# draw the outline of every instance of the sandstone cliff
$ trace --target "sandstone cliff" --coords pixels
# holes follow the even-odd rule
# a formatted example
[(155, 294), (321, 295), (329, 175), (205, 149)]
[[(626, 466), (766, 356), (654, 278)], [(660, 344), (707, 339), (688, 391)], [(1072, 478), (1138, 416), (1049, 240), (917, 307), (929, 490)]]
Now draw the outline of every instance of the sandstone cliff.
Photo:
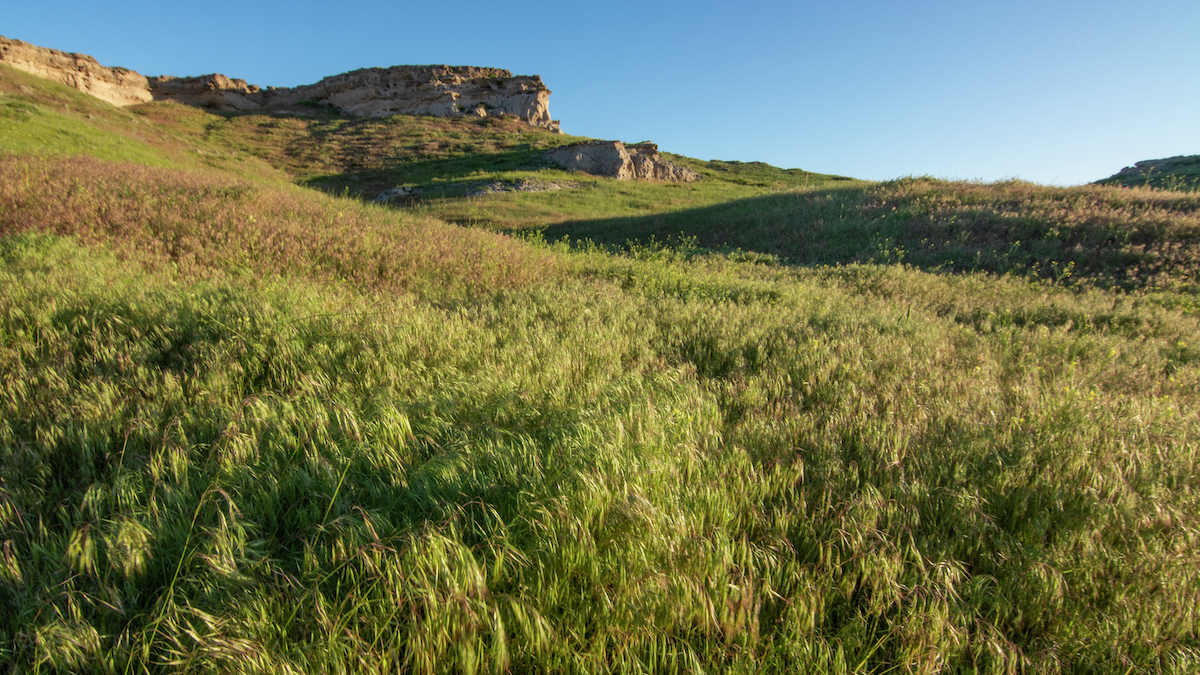
[(548, 107), (550, 91), (538, 76), (514, 76), (507, 70), (486, 68), (439, 66), (396, 66), (388, 68), (368, 68), (326, 78), (315, 84), (289, 88), (264, 88), (218, 74), (184, 78), (166, 76), (149, 78), (149, 86), (155, 100), (169, 100), (226, 111), (284, 108), (305, 101), (332, 105), (353, 116), (376, 117), (398, 114), (423, 114), (445, 117), (514, 115), (533, 125), (559, 131), (559, 123), (551, 119)]
[(153, 99), (146, 78), (134, 71), (122, 68), (111, 68), (100, 65), (92, 56), (65, 52), (41, 47), (0, 36), (0, 62), (28, 73), (73, 87), (116, 106), (123, 106), (147, 102)]
[(618, 141), (592, 141), (563, 146), (547, 152), (547, 158), (565, 169), (624, 180), (633, 179), (658, 180), (677, 182), (692, 182), (700, 179), (700, 175), (693, 170), (678, 166), (662, 158), (655, 144), (648, 143), (626, 146)]
[(262, 87), (218, 74), (195, 77), (162, 76), (147, 78), (130, 69), (105, 67), (89, 56), (48, 49), (0, 36), (0, 62), (30, 73), (68, 85), (119, 107), (156, 100), (167, 100), (219, 110), (231, 111), (272, 110), (310, 101), (333, 106), (352, 116), (377, 117), (395, 114), (423, 114), (447, 117), (512, 115), (520, 118), (532, 125), (560, 132), (559, 122), (551, 119), (548, 107), (550, 92), (539, 76), (515, 76), (505, 69), (440, 66), (400, 66), (362, 69), (325, 78), (315, 84), (289, 88)]

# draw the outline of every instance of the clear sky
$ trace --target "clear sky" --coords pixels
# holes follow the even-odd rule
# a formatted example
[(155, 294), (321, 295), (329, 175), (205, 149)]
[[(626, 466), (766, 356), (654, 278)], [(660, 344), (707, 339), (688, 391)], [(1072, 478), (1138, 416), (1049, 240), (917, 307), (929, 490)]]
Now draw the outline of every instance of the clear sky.
[(1200, 153), (1200, 0), (1146, 1), (860, 2), (669, 2), (614, 0), (595, 4), (459, 0), (452, 2), (243, 2), (168, 3), (133, 0), (0, 1), (0, 35), (58, 49), (90, 54), (106, 65), (130, 67), (146, 75), (195, 75), (218, 72), (265, 86), (294, 86), (357, 68), (409, 64), (477, 65), (541, 75), (552, 91), (551, 112), (570, 134), (628, 141), (653, 140), (664, 150), (704, 159), (761, 160), (779, 166), (876, 180), (912, 175), (991, 180), (1015, 178), (1068, 186), (1103, 178), (1138, 160)]

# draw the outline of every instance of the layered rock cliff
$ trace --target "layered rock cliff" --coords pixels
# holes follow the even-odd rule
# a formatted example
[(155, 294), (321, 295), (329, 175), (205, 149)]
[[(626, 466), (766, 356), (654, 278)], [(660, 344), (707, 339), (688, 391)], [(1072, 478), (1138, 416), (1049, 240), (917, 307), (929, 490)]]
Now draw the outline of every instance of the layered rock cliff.
[(362, 69), (325, 78), (314, 84), (290, 88), (261, 87), (218, 74), (195, 77), (162, 76), (147, 78), (130, 69), (105, 67), (89, 56), (48, 49), (0, 36), (0, 62), (30, 73), (71, 86), (119, 107), (156, 100), (168, 100), (224, 111), (275, 110), (309, 101), (334, 106), (353, 116), (378, 117), (396, 114), (422, 114), (446, 117), (512, 115), (520, 118), (532, 125), (560, 132), (559, 123), (549, 117), (549, 90), (538, 76), (515, 76), (505, 69), (440, 66), (400, 66)]
[(151, 101), (152, 97), (146, 78), (135, 71), (117, 67), (113, 68), (102, 66), (91, 56), (45, 48), (0, 36), (0, 62), (28, 73), (73, 87), (116, 106), (124, 106)]
[(281, 108), (307, 101), (335, 106), (347, 114), (363, 117), (377, 117), (395, 114), (423, 114), (445, 117), (514, 115), (535, 126), (559, 130), (559, 123), (551, 119), (548, 107), (550, 92), (539, 76), (514, 76), (506, 69), (440, 66), (395, 66), (388, 68), (367, 68), (325, 78), (315, 84), (289, 88), (264, 88), (218, 74), (184, 78), (166, 76), (149, 78), (149, 86), (155, 100), (169, 100), (226, 111)]
[(674, 182), (692, 182), (700, 179), (700, 175), (690, 169), (676, 165), (662, 158), (655, 143), (646, 143), (627, 146), (618, 141), (593, 141), (572, 144), (548, 151), (546, 157), (565, 169), (623, 180), (636, 179), (669, 181)]

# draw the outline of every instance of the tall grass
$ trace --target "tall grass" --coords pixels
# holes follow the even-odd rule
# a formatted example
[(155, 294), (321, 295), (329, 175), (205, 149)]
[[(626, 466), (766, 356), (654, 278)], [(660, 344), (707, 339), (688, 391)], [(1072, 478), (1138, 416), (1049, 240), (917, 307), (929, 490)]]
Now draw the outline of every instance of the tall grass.
[[(157, 109), (150, 105), (117, 108), (70, 87), (34, 76), (0, 63), (0, 155), (85, 156), (111, 161), (133, 162), (152, 166), (220, 173), (251, 179), (279, 183), (286, 175), (251, 154), (241, 153), (208, 141), (197, 127), (194, 116), (181, 116), (161, 121), (146, 113)], [(212, 117), (196, 111), (201, 119)]]
[[(681, 239), (711, 250), (772, 256), (780, 262), (804, 265), (832, 265), (850, 263), (907, 264), (940, 273), (983, 272), (1014, 275), (1068, 286), (1081, 283), (1128, 290), (1160, 288), (1194, 293), (1200, 280), (1200, 195), (1156, 189), (1101, 186), (1052, 188), (1016, 181), (989, 184), (908, 178), (882, 183), (828, 184), (706, 205), (596, 217), (593, 213), (561, 218), (543, 231), (548, 239), (589, 240), (619, 249)], [(570, 197), (532, 197), (564, 204)]]
[[(766, 185), (809, 178), (756, 166), (709, 167), (760, 198), (687, 212), (722, 186), (655, 207), (653, 198), (687, 188), (602, 184), (611, 208), (661, 210), (608, 224), (642, 228), (624, 248), (525, 241), (259, 180), (61, 156), (0, 157), (0, 670), (19, 672), (556, 672), (1192, 673), (1200, 666), (1199, 308), (1194, 289), (1194, 197), (1146, 190), (954, 184), (918, 179), (882, 184)], [(1012, 268), (963, 267), (954, 244), (990, 250), (1030, 241)], [(684, 234), (684, 247), (646, 241), (662, 219)], [(830, 244), (821, 260), (796, 255), (808, 235)], [(1131, 276), (1120, 255), (1144, 254), (1148, 271)], [(605, 202), (549, 203), (565, 217)], [(858, 254), (883, 242), (892, 259)], [(159, 120), (159, 132), (196, 122)], [(1073, 260), (1071, 276), (1044, 274)]]
[(4, 239), (3, 462), (4, 660), (22, 668), (313, 671), (499, 672), (790, 671), (1190, 671), (1197, 659), (1197, 393), (1196, 317), (1135, 299), (978, 277), (939, 277), (895, 266), (795, 271), (703, 258), (688, 262), (561, 253), (570, 276), (492, 293), (488, 301), (440, 308), (364, 285), (290, 279), (225, 281), (154, 272), (67, 239), (25, 233)]
[(171, 171), (130, 164), (107, 163), (85, 157), (33, 159), (0, 157), (0, 233), (45, 232), (74, 237), (84, 245), (102, 244), (150, 266), (168, 266), (186, 275), (249, 274), (256, 276), (299, 276), (351, 283), (363, 288), (423, 293), (451, 300), (499, 287), (522, 284), (554, 274), (554, 261), (546, 254), (494, 234), (465, 230), (429, 219), (390, 214), (353, 200), (342, 200), (315, 193), (190, 172)]

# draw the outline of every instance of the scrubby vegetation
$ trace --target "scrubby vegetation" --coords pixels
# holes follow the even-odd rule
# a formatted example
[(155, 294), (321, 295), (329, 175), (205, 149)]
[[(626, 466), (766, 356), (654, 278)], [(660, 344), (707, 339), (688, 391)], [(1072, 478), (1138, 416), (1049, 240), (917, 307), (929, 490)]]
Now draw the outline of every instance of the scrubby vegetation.
[[(1147, 188), (987, 185), (911, 179), (875, 184), (755, 165), (686, 160), (707, 173), (700, 185), (634, 184), (572, 176), (528, 164), (487, 172), (478, 166), (510, 151), (466, 123), (413, 118), (346, 123), (368, 143), (385, 129), (449, 128), (480, 147), (441, 157), (448, 181), (472, 175), (576, 180), (572, 189), (473, 197), (445, 194), (400, 207), (368, 205), (343, 188), (315, 191), (308, 156), (322, 145), (307, 133), (235, 147), (231, 127), (260, 121), (156, 104), (120, 111), (0, 68), (0, 103), (33, 111), (0, 119), (0, 641), (0, 669), (16, 672), (553, 672), (1190, 673), (1200, 668), (1200, 378), (1196, 251), (1198, 195)], [(434, 185), (431, 166), (398, 151), (371, 161), (395, 183)], [(85, 142), (59, 142), (70, 124)]]
[(1130, 186), (1148, 186), (1177, 191), (1200, 191), (1200, 155), (1186, 155), (1154, 160), (1141, 161), (1108, 178), (1096, 181), (1097, 184)]

